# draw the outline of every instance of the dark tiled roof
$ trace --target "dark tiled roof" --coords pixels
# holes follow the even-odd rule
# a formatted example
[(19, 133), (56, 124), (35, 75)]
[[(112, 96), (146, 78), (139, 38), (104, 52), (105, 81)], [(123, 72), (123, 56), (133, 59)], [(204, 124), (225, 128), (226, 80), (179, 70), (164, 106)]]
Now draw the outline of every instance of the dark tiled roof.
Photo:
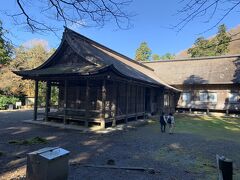
[(209, 57), (195, 58), (183, 59), (162, 61), (150, 62), (144, 64), (154, 69), (154, 71), (160, 78), (164, 79), (167, 83), (171, 85), (192, 84), (225, 84), (240, 83), (240, 55), (230, 55), (228, 56)]
[(145, 82), (157, 85), (162, 85), (172, 89), (176, 89), (170, 86), (159, 78), (152, 69), (127, 57), (100, 44), (77, 33), (67, 28), (66, 27), (61, 44), (55, 53), (43, 64), (37, 68), (32, 70), (26, 71), (15, 72), (16, 74), (30, 78), (34, 76), (42, 76), (62, 74), (74, 74), (76, 73), (80, 75), (99, 71), (109, 67), (113, 68), (121, 74), (128, 77)]

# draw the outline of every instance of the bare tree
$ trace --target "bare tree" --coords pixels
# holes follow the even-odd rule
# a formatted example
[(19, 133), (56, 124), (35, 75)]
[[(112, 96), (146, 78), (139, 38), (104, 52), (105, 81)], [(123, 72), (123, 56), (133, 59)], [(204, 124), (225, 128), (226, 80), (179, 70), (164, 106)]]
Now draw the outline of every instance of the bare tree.
[(235, 11), (239, 12), (240, 8), (240, 0), (182, 0), (178, 3), (182, 4), (182, 8), (181, 9), (177, 11), (177, 16), (181, 17), (178, 23), (172, 26), (172, 28), (178, 31), (178, 32), (185, 28), (188, 24), (195, 20), (196, 21), (197, 19), (202, 20), (203, 23), (210, 23), (210, 26), (203, 32), (206, 32), (218, 26), (223, 22), (226, 17)]
[(24, 25), (29, 28), (33, 32), (43, 32), (50, 31), (54, 32), (59, 29), (59, 22), (61, 22), (60, 24), (68, 27), (71, 26), (87, 26), (102, 27), (108, 22), (114, 21), (117, 27), (121, 29), (126, 29), (130, 27), (130, 20), (131, 14), (124, 9), (133, 1), (131, 0), (36, 0), (32, 1), (26, 0), (16, 0), (18, 8), (18, 12), (11, 14), (8, 13), (7, 15), (13, 18), (16, 24)]

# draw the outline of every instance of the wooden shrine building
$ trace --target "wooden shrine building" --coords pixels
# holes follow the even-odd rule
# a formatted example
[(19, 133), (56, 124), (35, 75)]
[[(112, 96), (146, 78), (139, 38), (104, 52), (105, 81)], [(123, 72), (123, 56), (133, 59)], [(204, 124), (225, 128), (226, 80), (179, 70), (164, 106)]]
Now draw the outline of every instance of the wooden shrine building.
[[(35, 80), (35, 93), (34, 120), (37, 120), (38, 97), (39, 81), (46, 82), (46, 94), (45, 121), (57, 120), (66, 124), (76, 122), (87, 127), (94, 125), (98, 125), (104, 128), (107, 126), (114, 126), (117, 124), (139, 119), (143, 118), (147, 115), (153, 115), (165, 111), (166, 113), (174, 111), (179, 94), (177, 89), (172, 87), (165, 83), (157, 76), (152, 68), (137, 62), (100, 44), (77, 33), (67, 28), (66, 28), (60, 45), (54, 54), (44, 63), (35, 69), (15, 72), (17, 75), (21, 76), (25, 79)], [(51, 100), (51, 87), (58, 87), (59, 92), (58, 99), (58, 110), (54, 112), (50, 112)]]

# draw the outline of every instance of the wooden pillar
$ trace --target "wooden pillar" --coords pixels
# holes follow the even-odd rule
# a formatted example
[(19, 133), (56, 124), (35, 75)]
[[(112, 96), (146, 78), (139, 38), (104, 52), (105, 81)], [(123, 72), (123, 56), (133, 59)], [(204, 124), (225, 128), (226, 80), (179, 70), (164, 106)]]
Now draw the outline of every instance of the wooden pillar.
[(158, 94), (157, 98), (158, 96), (157, 102), (158, 112), (160, 116), (162, 112), (161, 113), (162, 109), (162, 106), (161, 102), (163, 102), (161, 100), (162, 92), (160, 88), (158, 90)]
[(61, 102), (61, 98), (62, 88), (61, 86), (62, 86), (59, 82), (58, 87), (58, 110), (61, 106), (60, 107)]
[(88, 127), (89, 111), (89, 93), (90, 89), (89, 85), (89, 81), (87, 78), (86, 83), (86, 92), (85, 107), (85, 125), (84, 123), (85, 127)]
[(138, 92), (138, 87), (139, 86), (135, 85), (135, 120), (137, 120), (137, 106)]
[(146, 117), (146, 103), (145, 105), (146, 98), (145, 100), (146, 96), (146, 89), (147, 88), (143, 87), (143, 105), (144, 117), (144, 121)]
[(48, 114), (50, 111), (50, 106), (49, 108), (50, 104), (51, 90), (51, 82), (49, 81), (47, 81), (46, 86), (46, 95), (45, 104), (46, 102), (45, 109), (45, 121), (48, 121)]
[(105, 128), (105, 113), (106, 109), (105, 111), (106, 106), (105, 108), (106, 104), (106, 80), (104, 79), (102, 83), (102, 117), (101, 124), (101, 128)]
[(226, 109), (226, 114), (228, 117), (229, 113), (229, 109)]
[(35, 90), (34, 94), (35, 92), (34, 99), (35, 97), (34, 104), (34, 113), (33, 120), (36, 121), (37, 119), (37, 115), (38, 101), (38, 92), (39, 90), (38, 83), (39, 85), (38, 80), (35, 80)]
[(192, 113), (192, 109), (190, 107), (189, 109), (189, 113), (191, 114)]
[(79, 106), (79, 96), (80, 86), (78, 84), (76, 87), (76, 107), (78, 110)]
[(168, 113), (171, 113), (171, 101), (170, 94), (170, 90), (168, 90)]
[(67, 105), (68, 91), (68, 80), (65, 80), (64, 83), (64, 124), (67, 124)]
[(118, 109), (119, 95), (119, 83), (118, 82), (114, 82), (115, 89), (116, 93), (115, 100), (115, 114), (113, 119), (112, 126), (116, 126), (116, 117), (118, 114)]
[(129, 94), (130, 84), (126, 83), (126, 110), (125, 115), (126, 115), (125, 119), (125, 123), (128, 123), (128, 116), (129, 110), (128, 112), (129, 102)]

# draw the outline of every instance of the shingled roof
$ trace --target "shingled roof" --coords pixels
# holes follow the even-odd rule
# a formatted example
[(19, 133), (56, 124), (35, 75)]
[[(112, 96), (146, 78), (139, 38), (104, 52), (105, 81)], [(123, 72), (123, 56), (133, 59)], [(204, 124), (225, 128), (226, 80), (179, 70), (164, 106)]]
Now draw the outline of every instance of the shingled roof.
[(158, 77), (164, 79), (167, 83), (171, 85), (194, 84), (227, 84), (240, 83), (240, 55), (230, 55), (226, 56), (208, 57), (171, 60), (165, 60), (143, 63), (154, 70)]
[(152, 84), (164, 86), (171, 89), (177, 90), (176, 88), (172, 87), (159, 78), (154, 72), (154, 70), (123, 55), (96, 42), (69, 29), (65, 28), (62, 40), (60, 45), (54, 54), (44, 63), (40, 66), (32, 70), (20, 71), (15, 72), (16, 74), (28, 79), (34, 79), (34, 77), (48, 76), (51, 75), (57, 76), (62, 76), (67, 74), (88, 75), (92, 73), (97, 73), (111, 68), (118, 73), (126, 77)]

